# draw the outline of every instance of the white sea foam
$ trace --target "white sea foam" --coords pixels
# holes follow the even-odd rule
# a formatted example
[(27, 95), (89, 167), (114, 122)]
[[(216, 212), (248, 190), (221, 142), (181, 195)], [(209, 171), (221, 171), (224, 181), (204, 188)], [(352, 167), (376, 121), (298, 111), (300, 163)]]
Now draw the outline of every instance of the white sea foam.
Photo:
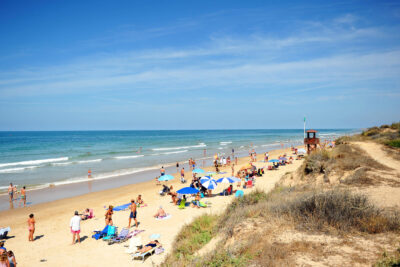
[(223, 141), (219, 143), (221, 144), (219, 145), (225, 145), (230, 144), (233, 142), (231, 141)]
[(129, 156), (121, 156), (113, 157), (116, 159), (130, 159), (135, 158), (142, 157), (145, 155), (133, 155)]
[(3, 167), (11, 166), (26, 165), (37, 165), (45, 163), (57, 162), (62, 161), (67, 161), (68, 159), (68, 157), (61, 157), (59, 158), (54, 158), (38, 160), (22, 161), (18, 162), (6, 163), (2, 163), (0, 164), (0, 168)]
[[(70, 184), (82, 182), (85, 182), (93, 180), (100, 180), (120, 176), (133, 174), (150, 170), (152, 170), (160, 168), (162, 166), (156, 165), (158, 166), (153, 166), (144, 168), (140, 168), (124, 169), (112, 172), (104, 173), (98, 175), (94, 174), (92, 178), (88, 179), (87, 176), (84, 176), (72, 178), (64, 181), (54, 182), (53, 184), (56, 186)], [(46, 185), (49, 186), (49, 184)], [(166, 166), (168, 165), (163, 165)]]
[(161, 154), (166, 155), (172, 154), (183, 153), (188, 152), (188, 150), (182, 150), (180, 151), (174, 151), (161, 153)]
[(87, 163), (100, 162), (103, 160), (101, 159), (94, 159), (92, 160), (86, 160), (76, 162), (79, 164)]
[(29, 166), (27, 167), (12, 168), (4, 169), (0, 170), (0, 173), (9, 173), (22, 172), (26, 170), (31, 169), (37, 168), (40, 166)]
[(52, 166), (63, 166), (72, 164), (75, 162), (70, 161), (72, 162), (68, 162), (56, 163), (51, 163)]
[(159, 151), (176, 150), (184, 149), (197, 148), (206, 147), (206, 144), (202, 143), (197, 144), (199, 145), (188, 146), (174, 147), (157, 148), (151, 149), (154, 151)]

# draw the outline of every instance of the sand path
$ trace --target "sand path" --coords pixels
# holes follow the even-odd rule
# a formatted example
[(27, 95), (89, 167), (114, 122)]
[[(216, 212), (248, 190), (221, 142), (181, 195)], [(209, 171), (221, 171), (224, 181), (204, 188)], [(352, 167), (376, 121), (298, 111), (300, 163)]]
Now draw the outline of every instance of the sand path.
[(353, 143), (360, 147), (367, 152), (368, 155), (375, 160), (383, 165), (387, 166), (391, 168), (398, 173), (400, 173), (400, 165), (398, 161), (394, 159), (387, 155), (385, 151), (382, 149), (382, 145), (376, 143), (368, 142), (355, 142)]

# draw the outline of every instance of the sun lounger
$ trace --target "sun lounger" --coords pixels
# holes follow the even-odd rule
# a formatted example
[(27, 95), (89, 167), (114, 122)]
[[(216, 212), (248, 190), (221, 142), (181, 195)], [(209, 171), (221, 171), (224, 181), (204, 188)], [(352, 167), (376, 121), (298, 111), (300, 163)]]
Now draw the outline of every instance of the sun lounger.
[(94, 235), (93, 233), (92, 238), (95, 238), (97, 240), (101, 238), (102, 238), (107, 235), (109, 226), (108, 224), (102, 231), (94, 231)]
[(184, 199), (182, 199), (179, 206), (177, 207), (180, 209), (184, 209), (186, 204), (186, 200)]
[(120, 243), (125, 242), (128, 238), (129, 240), (129, 229), (127, 228), (123, 228), (119, 234), (119, 235), (115, 237), (108, 240), (108, 245), (110, 245), (116, 243)]
[(105, 241), (111, 239), (115, 237), (117, 233), (117, 227), (113, 226), (109, 226), (108, 228), (107, 235), (102, 238)]
[(137, 258), (142, 259), (142, 263), (143, 261), (144, 263), (146, 256), (150, 256), (153, 255), (156, 249), (155, 247), (153, 248), (152, 249), (148, 251), (143, 253), (137, 252), (134, 254), (132, 254), (132, 260), (136, 259)]

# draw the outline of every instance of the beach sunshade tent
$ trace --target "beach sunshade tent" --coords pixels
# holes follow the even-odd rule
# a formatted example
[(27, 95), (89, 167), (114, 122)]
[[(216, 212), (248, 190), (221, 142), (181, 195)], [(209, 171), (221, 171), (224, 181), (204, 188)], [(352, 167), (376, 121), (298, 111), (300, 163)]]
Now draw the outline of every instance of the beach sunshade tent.
[(198, 168), (195, 169), (191, 172), (196, 173), (204, 173), (206, 172), (202, 169)]
[(302, 148), (300, 149), (298, 149), (297, 153), (300, 154), (305, 154), (306, 152), (306, 150)]
[(161, 176), (158, 180), (159, 181), (168, 181), (174, 179), (174, 176), (170, 175), (165, 175)]
[(219, 179), (215, 182), (220, 183), (232, 183), (239, 182), (235, 179), (236, 180), (232, 179), (234, 177), (232, 177), (224, 177)]
[(199, 190), (195, 188), (191, 187), (186, 187), (182, 188), (178, 190), (177, 191), (178, 194), (195, 194), (199, 192)]
[(217, 186), (217, 184), (215, 180), (213, 179), (208, 179), (203, 182), (202, 183), (203, 186), (208, 189), (212, 189), (211, 190), (216, 188)]
[(276, 159), (272, 159), (267, 162), (269, 162), (276, 163), (280, 161)]
[(286, 157), (282, 157), (281, 159), (280, 157), (280, 160), (285, 161), (287, 161), (287, 158)]

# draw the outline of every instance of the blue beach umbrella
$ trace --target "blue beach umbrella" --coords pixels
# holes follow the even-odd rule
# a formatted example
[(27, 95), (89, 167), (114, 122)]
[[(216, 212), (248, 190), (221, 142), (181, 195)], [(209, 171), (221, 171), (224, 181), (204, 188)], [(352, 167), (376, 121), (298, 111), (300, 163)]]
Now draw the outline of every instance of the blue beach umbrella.
[(185, 187), (180, 189), (176, 192), (179, 194), (195, 194), (199, 192), (199, 190), (195, 188), (191, 187)]
[(192, 171), (194, 173), (204, 173), (206, 172), (202, 169), (197, 168)]
[(272, 159), (267, 162), (271, 162), (276, 163), (280, 161), (276, 159)]
[(200, 179), (200, 183), (202, 183), (208, 180), (212, 179), (213, 178), (209, 176), (205, 176)]
[(174, 176), (170, 175), (165, 175), (161, 176), (158, 180), (159, 181), (168, 181), (174, 179)]
[(215, 182), (220, 183), (231, 183), (238, 182), (232, 179), (230, 178), (232, 177), (224, 177), (219, 179)]
[(202, 183), (203, 186), (208, 189), (215, 189), (217, 186), (217, 184), (215, 180), (213, 179), (208, 179), (203, 182)]

